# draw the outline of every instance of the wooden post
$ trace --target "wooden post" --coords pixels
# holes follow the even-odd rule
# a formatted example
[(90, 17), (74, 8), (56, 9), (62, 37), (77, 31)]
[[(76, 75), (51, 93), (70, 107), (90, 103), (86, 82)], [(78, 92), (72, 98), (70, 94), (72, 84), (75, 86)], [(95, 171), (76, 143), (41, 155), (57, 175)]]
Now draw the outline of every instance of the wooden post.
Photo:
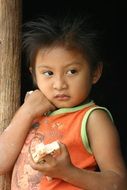
[[(0, 0), (0, 133), (4, 132), (3, 131), (8, 125), (13, 116), (20, 104), (20, 85), (21, 87), (20, 80), (21, 71), (20, 67), (21, 47), (20, 49), (21, 31), (21, 0)], [(10, 190), (10, 174), (7, 174), (0, 177), (0, 190)]]

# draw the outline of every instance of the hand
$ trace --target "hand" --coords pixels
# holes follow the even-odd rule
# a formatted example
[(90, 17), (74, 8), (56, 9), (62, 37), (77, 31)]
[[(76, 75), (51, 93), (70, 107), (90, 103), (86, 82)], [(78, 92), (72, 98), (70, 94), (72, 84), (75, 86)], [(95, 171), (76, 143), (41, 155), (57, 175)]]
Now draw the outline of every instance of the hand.
[(44, 95), (40, 90), (34, 90), (36, 91), (32, 91), (31, 93), (26, 93), (25, 100), (24, 99), (24, 104), (22, 105), (26, 110), (27, 111), (34, 117), (37, 117), (44, 114), (45, 113), (49, 111), (55, 110), (56, 108)]
[(71, 162), (71, 161), (68, 150), (67, 149), (65, 145), (61, 143), (58, 144), (60, 144), (60, 148), (61, 152), (58, 156), (54, 157), (51, 155), (46, 155), (44, 158), (44, 162), (40, 164), (36, 164), (32, 159), (32, 157), (30, 157), (30, 164), (32, 168), (41, 172), (46, 176), (50, 176), (52, 178), (57, 178), (64, 179), (68, 172), (68, 170), (69, 170), (73, 167), (74, 167)]

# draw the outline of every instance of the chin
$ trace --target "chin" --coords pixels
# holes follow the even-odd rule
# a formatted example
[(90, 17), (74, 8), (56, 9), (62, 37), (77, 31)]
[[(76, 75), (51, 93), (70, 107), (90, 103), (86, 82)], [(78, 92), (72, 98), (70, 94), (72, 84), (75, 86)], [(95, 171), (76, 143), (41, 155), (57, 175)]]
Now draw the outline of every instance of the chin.
[(62, 102), (60, 103), (54, 103), (55, 107), (59, 109), (62, 108), (70, 108), (76, 106), (77, 104), (66, 102)]

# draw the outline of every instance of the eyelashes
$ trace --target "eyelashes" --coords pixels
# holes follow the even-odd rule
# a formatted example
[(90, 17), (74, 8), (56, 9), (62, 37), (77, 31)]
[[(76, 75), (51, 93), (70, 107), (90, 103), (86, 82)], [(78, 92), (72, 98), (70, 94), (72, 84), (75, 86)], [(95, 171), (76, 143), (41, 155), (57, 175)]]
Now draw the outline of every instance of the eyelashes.
[(69, 75), (73, 75), (77, 73), (77, 70), (75, 69), (71, 69), (66, 73)]
[(42, 74), (48, 77), (52, 76), (53, 75), (55, 74), (51, 71), (44, 71)]
[[(65, 74), (71, 76), (71, 75), (75, 75), (78, 71), (75, 69), (71, 69), (67, 70)], [(43, 75), (49, 77), (53, 76), (54, 75), (56, 74), (52, 71), (49, 70), (47, 71), (42, 72)]]

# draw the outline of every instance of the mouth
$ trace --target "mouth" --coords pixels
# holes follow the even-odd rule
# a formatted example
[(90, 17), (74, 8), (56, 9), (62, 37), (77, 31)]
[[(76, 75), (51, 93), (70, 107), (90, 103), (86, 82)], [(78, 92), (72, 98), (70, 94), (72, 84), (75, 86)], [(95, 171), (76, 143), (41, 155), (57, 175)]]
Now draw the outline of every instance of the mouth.
[(69, 99), (70, 97), (70, 96), (63, 94), (59, 94), (55, 96), (55, 100), (56, 99), (60, 101), (64, 101)]

